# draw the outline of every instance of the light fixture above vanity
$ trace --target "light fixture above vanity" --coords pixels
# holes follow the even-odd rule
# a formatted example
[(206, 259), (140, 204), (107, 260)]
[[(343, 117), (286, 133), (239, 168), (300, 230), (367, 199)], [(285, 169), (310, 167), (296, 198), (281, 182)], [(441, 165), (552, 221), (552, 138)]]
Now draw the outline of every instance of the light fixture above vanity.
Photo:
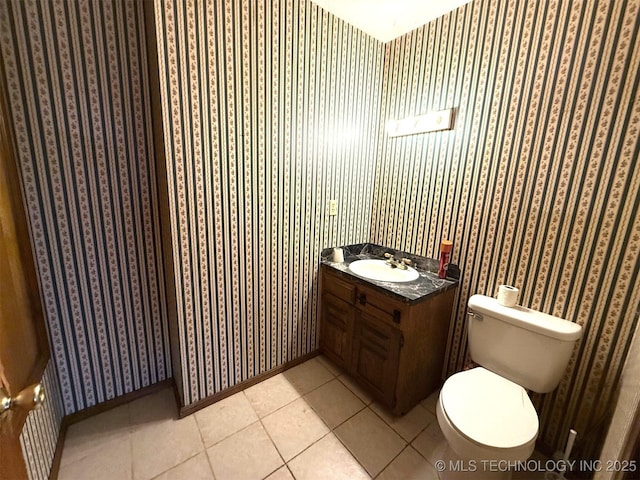
[(399, 120), (389, 120), (386, 125), (387, 134), (391, 137), (401, 136), (447, 130), (453, 129), (454, 112), (453, 108), (443, 110), (435, 111), (422, 115), (409, 117)]

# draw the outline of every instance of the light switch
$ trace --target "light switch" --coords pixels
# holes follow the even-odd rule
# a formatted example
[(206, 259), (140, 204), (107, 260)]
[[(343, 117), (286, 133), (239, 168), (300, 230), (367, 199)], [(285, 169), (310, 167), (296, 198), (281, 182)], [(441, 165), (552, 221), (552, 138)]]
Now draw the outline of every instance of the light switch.
[(329, 216), (336, 216), (338, 207), (337, 200), (333, 199), (328, 201), (328, 204)]

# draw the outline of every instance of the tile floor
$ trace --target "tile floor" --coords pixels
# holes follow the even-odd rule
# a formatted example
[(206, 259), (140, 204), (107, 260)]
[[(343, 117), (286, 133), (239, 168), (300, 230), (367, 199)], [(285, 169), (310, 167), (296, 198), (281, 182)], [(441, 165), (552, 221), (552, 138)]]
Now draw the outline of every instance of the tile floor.
[(296, 367), (264, 381), (182, 419), (178, 419), (172, 389), (166, 389), (73, 425), (68, 429), (59, 472), (59, 480), (78, 479), (163, 479), (217, 480), (238, 479), (300, 480), (315, 479), (439, 479), (433, 463), (442, 453), (446, 445), (435, 416), (437, 394), (429, 397), (402, 418), (392, 416), (347, 376), (323, 357), (316, 357)]

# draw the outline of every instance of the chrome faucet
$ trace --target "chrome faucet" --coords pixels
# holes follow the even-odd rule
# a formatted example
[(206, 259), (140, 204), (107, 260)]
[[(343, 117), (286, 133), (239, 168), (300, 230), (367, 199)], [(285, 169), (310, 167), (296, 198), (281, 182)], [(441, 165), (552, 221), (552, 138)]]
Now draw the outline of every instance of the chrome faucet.
[(407, 270), (407, 266), (411, 264), (411, 259), (403, 258), (399, 260), (396, 259), (393, 254), (385, 253), (384, 255), (387, 259), (386, 263), (392, 267), (390, 268), (398, 268), (402, 270)]

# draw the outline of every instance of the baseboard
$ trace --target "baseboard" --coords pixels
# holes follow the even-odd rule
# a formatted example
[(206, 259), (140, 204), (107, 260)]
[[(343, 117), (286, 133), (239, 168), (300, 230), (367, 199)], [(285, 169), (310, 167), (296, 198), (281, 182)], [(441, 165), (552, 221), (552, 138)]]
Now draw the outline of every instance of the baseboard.
[(67, 431), (70, 426), (81, 421), (125, 404), (164, 389), (174, 384), (173, 378), (170, 378), (112, 399), (96, 405), (71, 414), (67, 415), (62, 419), (58, 436), (55, 452), (50, 471), (49, 480), (56, 480), (58, 476), (63, 449)]
[(57, 441), (56, 443), (56, 447), (49, 474), (49, 480), (57, 480), (60, 467), (61, 458), (66, 436), (67, 429), (67, 425), (65, 423), (65, 418), (63, 418), (61, 423)]
[[(234, 394), (244, 390), (269, 378), (296, 366), (320, 354), (319, 349), (287, 362), (280, 366), (246, 380), (222, 391), (209, 396), (191, 404), (179, 408), (179, 417), (183, 418)], [(178, 405), (182, 402), (178, 401)]]

